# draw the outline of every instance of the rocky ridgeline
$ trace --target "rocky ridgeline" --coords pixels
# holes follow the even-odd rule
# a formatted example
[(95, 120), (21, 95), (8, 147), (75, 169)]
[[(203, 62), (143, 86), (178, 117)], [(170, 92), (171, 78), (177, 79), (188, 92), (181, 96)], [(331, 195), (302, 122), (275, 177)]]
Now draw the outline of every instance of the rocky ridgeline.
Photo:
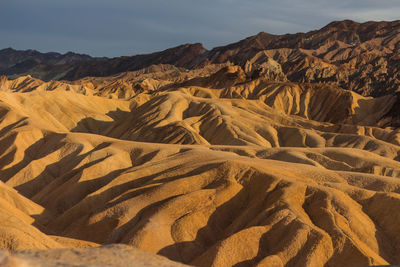
[(346, 20), (331, 23), (321, 29), (303, 33), (280, 35), (274, 35), (262, 32), (256, 35), (226, 46), (218, 47), (208, 51), (200, 44), (188, 44), (151, 54), (113, 58), (92, 58), (88, 56), (70, 53), (63, 55), (52, 53), (42, 54), (36, 51), (18, 51), (10, 49), (0, 50), (0, 74), (15, 77), (28, 74), (44, 80), (75, 80), (89, 76), (108, 76), (127, 71), (134, 71), (154, 65), (161, 64), (167, 64), (182, 68), (190, 69), (202, 67), (212, 64), (233, 64), (241, 66), (249, 77), (263, 76), (275, 81), (307, 82), (316, 83), (329, 83), (358, 93), (365, 96), (380, 96), (396, 92), (400, 85), (399, 67), (400, 59), (399, 55), (400, 39), (400, 21), (386, 22), (373, 22), (359, 23), (352, 21)]

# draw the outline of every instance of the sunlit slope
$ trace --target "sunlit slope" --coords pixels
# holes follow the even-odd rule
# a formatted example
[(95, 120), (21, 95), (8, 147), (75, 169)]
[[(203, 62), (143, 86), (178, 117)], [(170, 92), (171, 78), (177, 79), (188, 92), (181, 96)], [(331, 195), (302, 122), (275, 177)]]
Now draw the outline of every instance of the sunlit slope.
[(144, 91), (120, 100), (83, 94), (73, 90), (24, 90), (17, 92), (7, 89), (0, 93), (0, 247), (17, 250), (31, 248), (91, 247), (99, 244), (122, 243), (184, 263), (199, 266), (357, 266), (400, 263), (399, 215), (400, 196), (399, 129), (385, 126), (393, 119), (389, 113), (395, 104), (394, 97), (366, 98), (339, 88), (322, 84), (298, 84), (247, 77), (239, 67), (231, 66), (212, 73), (186, 79), (171, 80), (162, 87)]
[(124, 243), (183, 262), (203, 266), (215, 265), (224, 266), (245, 262), (251, 265), (261, 261), (279, 261), (288, 266), (304, 265), (317, 266), (324, 264), (364, 265), (398, 261), (397, 210), (399, 183), (394, 177), (399, 176), (400, 164), (389, 157), (382, 157), (372, 152), (345, 148), (276, 148), (272, 150), (255, 147), (211, 147), (149, 144), (124, 141), (81, 133), (49, 134), (42, 139), (41, 153), (25, 156), (32, 159), (13, 162), (0, 173), (6, 183), (45, 208), (47, 216), (38, 216), (38, 221), (46, 232), (99, 243)]

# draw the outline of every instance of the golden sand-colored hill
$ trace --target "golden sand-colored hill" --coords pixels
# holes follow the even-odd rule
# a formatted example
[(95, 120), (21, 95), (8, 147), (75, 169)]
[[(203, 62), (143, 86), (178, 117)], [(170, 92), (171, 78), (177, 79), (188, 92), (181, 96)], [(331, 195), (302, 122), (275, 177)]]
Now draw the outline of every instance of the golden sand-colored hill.
[[(294, 83), (283, 80), (272, 80), (265, 76), (250, 76), (241, 67), (221, 65), (190, 71), (160, 64), (144, 70), (100, 78), (86, 78), (72, 82), (44, 82), (28, 76), (12, 80), (3, 77), (0, 86), (0, 247), (15, 251), (31, 249), (8, 257), (14, 261), (34, 266), (39, 261), (45, 262), (74, 260), (67, 255), (93, 255), (89, 264), (109, 262), (109, 255), (123, 255), (130, 249), (132, 257), (144, 258), (151, 262), (159, 260), (125, 247), (88, 248), (117, 243), (166, 257), (173, 261), (196, 266), (363, 266), (385, 264), (400, 264), (400, 179), (400, 130), (392, 125), (397, 98), (391, 94), (377, 98), (365, 97), (332, 85), (313, 83)], [(37, 252), (33, 249), (62, 249)]]

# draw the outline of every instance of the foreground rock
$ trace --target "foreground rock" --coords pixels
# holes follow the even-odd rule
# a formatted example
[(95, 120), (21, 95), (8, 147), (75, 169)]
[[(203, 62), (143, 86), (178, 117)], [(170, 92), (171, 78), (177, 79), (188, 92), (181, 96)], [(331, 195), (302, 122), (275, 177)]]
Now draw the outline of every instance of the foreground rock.
[(0, 266), (5, 267), (62, 267), (120, 267), (124, 266), (129, 267), (139, 267), (143, 266), (150, 267), (173, 267), (188, 266), (175, 262), (171, 261), (163, 257), (141, 251), (125, 245), (109, 245), (96, 248), (86, 249), (68, 249), (46, 250), (28, 250), (11, 253), (4, 251), (0, 251)]

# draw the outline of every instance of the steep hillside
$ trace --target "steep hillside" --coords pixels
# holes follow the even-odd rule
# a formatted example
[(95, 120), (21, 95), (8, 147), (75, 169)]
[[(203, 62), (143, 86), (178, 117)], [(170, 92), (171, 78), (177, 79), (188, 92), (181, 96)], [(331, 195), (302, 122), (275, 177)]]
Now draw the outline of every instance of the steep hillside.
[[(364, 95), (379, 96), (397, 91), (399, 84), (399, 64), (400, 21), (386, 22), (373, 22), (359, 23), (352, 21), (346, 20), (331, 23), (321, 29), (305, 33), (278, 35), (272, 35), (263, 32), (236, 43), (227, 46), (215, 48), (208, 53), (206, 61), (216, 63), (230, 61), (241, 66), (250, 65), (247, 69), (259, 72), (274, 71), (292, 82), (323, 82), (332, 83)], [(272, 66), (267, 62), (275, 62)]]
[[(398, 118), (396, 94), (377, 98), (365, 97), (333, 85), (318, 83), (295, 83), (284, 80), (273, 80), (263, 75), (249, 76), (242, 67), (222, 65), (210, 65), (190, 71), (169, 65), (158, 65), (137, 71), (99, 78), (86, 78), (70, 82), (46, 82), (30, 77), (22, 77), (15, 80), (1, 79), (0, 89), (0, 247), (16, 251), (23, 249), (51, 249), (40, 252), (34, 250), (15, 253), (8, 258), (26, 263), (62, 261), (69, 255), (90, 255), (93, 264), (107, 263), (112, 255), (124, 255), (130, 249), (132, 259), (143, 255), (129, 247), (157, 254), (178, 262), (198, 266), (360, 266), (400, 263), (399, 219), (396, 215), (400, 201), (400, 132), (396, 125)], [(115, 243), (129, 245), (74, 250)], [(144, 255), (152, 262), (162, 259)]]

